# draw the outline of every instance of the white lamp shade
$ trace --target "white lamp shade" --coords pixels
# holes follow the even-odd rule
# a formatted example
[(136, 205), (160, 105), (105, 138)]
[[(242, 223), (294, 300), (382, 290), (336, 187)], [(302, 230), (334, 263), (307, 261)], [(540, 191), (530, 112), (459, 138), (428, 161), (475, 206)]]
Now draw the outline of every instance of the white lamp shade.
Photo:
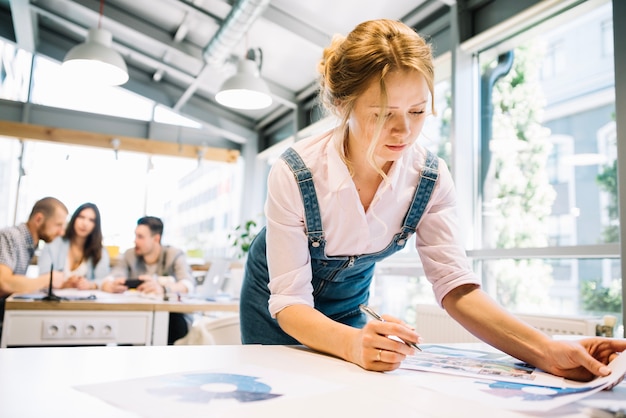
[(238, 109), (251, 110), (262, 109), (268, 107), (272, 104), (272, 100), (269, 89), (265, 82), (260, 78), (257, 65), (254, 61), (247, 59), (241, 59), (238, 64), (238, 69), (237, 73), (225, 81), (215, 97), (216, 101), (225, 106)]
[(102, 84), (114, 86), (123, 84), (128, 81), (129, 77), (126, 65), (121, 55), (111, 47), (112, 43), (112, 34), (104, 29), (94, 28), (89, 30), (86, 42), (80, 44), (72, 48), (67, 54), (62, 65), (62, 71), (68, 75), (73, 80), (82, 80), (96, 84)]

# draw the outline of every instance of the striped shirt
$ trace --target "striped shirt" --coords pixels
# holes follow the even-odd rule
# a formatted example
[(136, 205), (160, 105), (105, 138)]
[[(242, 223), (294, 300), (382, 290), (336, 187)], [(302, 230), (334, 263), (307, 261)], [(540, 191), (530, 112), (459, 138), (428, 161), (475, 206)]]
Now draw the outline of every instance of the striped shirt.
[(13, 274), (20, 275), (25, 275), (31, 260), (35, 252), (35, 247), (32, 236), (25, 223), (18, 226), (8, 227), (0, 230), (0, 264), (6, 265), (12, 270)]

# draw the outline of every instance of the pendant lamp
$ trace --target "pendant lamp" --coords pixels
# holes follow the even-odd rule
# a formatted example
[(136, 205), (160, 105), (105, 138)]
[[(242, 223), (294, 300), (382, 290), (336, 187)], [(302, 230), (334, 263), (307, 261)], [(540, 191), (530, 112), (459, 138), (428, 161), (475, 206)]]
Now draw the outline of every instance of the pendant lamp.
[(237, 109), (248, 110), (255, 110), (269, 107), (272, 103), (272, 99), (269, 88), (260, 75), (260, 69), (262, 60), (261, 49), (250, 49), (247, 54), (246, 58), (239, 60), (237, 67), (237, 73), (225, 81), (216, 95), (215, 98), (217, 102), (225, 106)]
[(103, 14), (104, 0), (101, 0), (100, 7), (100, 20), (97, 28), (93, 28), (89, 30), (86, 41), (72, 48), (67, 54), (62, 65), (62, 71), (68, 75), (73, 80), (83, 80), (95, 84), (107, 85), (114, 86), (123, 84), (128, 81), (129, 77), (126, 65), (121, 55), (112, 48), (112, 34), (108, 31), (101, 28), (101, 21)]

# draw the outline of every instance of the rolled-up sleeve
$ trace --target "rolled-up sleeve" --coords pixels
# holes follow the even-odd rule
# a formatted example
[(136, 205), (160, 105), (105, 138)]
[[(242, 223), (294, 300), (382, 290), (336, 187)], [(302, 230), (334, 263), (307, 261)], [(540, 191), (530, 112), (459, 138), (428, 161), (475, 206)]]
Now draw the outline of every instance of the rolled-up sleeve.
[(271, 169), (268, 179), (268, 193), (266, 204), (267, 229), (266, 233), (267, 247), (273, 249), (267, 252), (267, 259), (270, 276), (269, 286), (271, 294), (269, 301), (269, 311), (273, 317), (284, 308), (296, 304), (305, 304), (313, 307), (310, 259), (307, 238), (304, 225), (304, 209), (299, 189), (292, 173), (284, 161), (279, 160)]
[(480, 281), (472, 270), (464, 248), (457, 215), (456, 194), (450, 172), (444, 162), (440, 159), (439, 180), (427, 208), (417, 227), (416, 238), (416, 245), (427, 278), (431, 282), (436, 299), (440, 305), (445, 296), (456, 287), (467, 284), (473, 284), (480, 285)]

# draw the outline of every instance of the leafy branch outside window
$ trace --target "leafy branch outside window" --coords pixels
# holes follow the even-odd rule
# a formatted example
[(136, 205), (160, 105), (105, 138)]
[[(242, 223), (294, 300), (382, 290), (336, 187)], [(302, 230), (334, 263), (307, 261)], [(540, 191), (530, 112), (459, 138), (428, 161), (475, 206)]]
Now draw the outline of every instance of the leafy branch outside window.
[(622, 308), (621, 291), (621, 283), (619, 279), (614, 279), (611, 283), (609, 287), (604, 287), (596, 281), (586, 281), (581, 283), (581, 298), (584, 310), (587, 312), (596, 313), (596, 312), (603, 313), (620, 313)]

